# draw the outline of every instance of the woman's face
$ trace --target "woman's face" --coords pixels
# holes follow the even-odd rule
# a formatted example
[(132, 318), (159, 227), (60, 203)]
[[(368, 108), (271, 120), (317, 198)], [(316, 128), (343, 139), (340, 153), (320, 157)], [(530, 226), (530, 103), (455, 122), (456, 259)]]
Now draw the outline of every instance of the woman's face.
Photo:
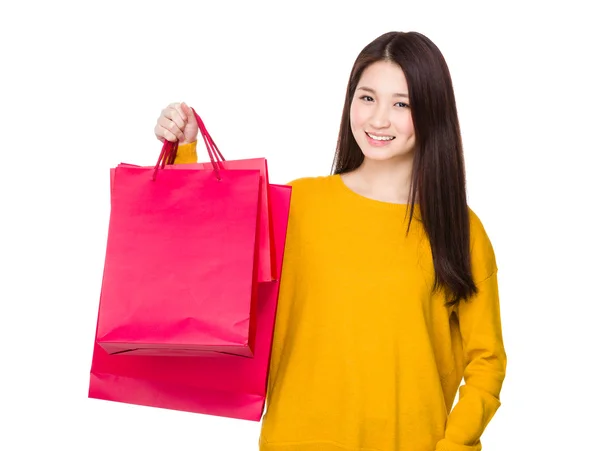
[(401, 159), (413, 155), (415, 139), (406, 78), (401, 68), (395, 63), (384, 61), (378, 61), (365, 69), (360, 79), (351, 104), (350, 113), (351, 130), (366, 159), (379, 160)]

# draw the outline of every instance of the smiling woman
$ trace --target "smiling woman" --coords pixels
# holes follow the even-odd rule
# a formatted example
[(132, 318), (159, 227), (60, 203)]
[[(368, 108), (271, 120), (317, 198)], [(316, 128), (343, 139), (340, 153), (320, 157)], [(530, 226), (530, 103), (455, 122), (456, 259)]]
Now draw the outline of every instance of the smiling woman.
[[(479, 451), (484, 430), (500, 405), (499, 396), (505, 375), (506, 359), (502, 335), (494, 250), (480, 219), (467, 205), (462, 145), (451, 78), (441, 52), (426, 36), (415, 32), (391, 32), (380, 36), (363, 49), (353, 66), (347, 88), (332, 175), (293, 180), (292, 198), (270, 365), (267, 404), (260, 440), (261, 451)], [(195, 162), (197, 125), (187, 106), (177, 104), (164, 111), (155, 128), (158, 139), (183, 140), (175, 163)], [(464, 375), (458, 403), (451, 409)]]

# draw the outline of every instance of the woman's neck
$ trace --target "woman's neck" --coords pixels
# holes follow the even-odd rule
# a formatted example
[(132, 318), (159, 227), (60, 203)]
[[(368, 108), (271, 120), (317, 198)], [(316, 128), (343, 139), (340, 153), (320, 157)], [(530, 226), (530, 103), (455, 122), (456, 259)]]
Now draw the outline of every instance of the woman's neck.
[(412, 156), (407, 158), (382, 161), (365, 159), (359, 168), (349, 173), (343, 175), (344, 181), (348, 187), (359, 194), (372, 199), (387, 202), (402, 204), (408, 204), (412, 170)]

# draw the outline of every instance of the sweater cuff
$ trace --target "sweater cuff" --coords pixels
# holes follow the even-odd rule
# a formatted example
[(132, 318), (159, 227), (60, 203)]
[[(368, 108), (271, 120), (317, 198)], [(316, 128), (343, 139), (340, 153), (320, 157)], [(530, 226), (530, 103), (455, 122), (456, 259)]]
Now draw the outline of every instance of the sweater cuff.
[(195, 142), (183, 144), (179, 144), (174, 162), (174, 164), (184, 164), (197, 163), (197, 154), (196, 149), (197, 141), (193, 141)]

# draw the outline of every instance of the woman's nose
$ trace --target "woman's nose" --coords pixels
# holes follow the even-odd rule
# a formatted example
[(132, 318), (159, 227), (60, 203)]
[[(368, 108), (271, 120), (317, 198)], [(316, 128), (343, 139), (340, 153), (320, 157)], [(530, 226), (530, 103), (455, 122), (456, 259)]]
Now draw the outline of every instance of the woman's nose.
[(389, 117), (389, 111), (385, 108), (381, 107), (376, 109), (375, 109), (374, 113), (370, 120), (370, 125), (375, 128), (379, 129), (383, 129), (387, 128), (391, 125)]

